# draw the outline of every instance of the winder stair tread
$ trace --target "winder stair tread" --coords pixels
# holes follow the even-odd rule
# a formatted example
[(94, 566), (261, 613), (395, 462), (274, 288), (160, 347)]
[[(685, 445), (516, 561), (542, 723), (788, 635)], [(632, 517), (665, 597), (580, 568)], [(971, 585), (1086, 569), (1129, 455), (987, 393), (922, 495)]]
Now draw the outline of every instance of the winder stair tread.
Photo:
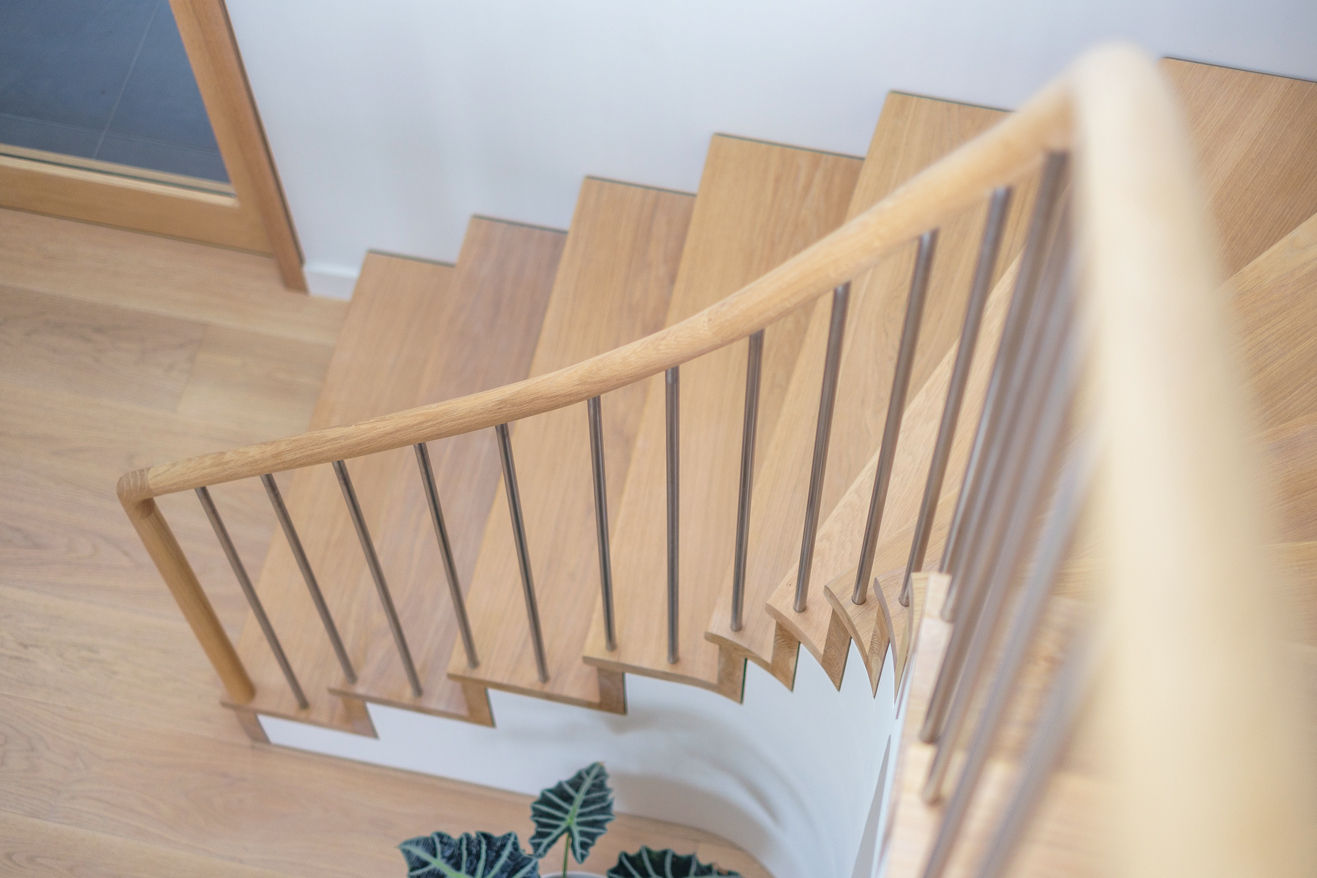
[[(769, 611), (737, 635), (724, 627), (717, 635), (762, 656), (776, 626), (808, 648), (835, 683), (839, 685), (849, 649), (847, 632), (827, 601), (826, 585), (854, 575), (868, 502), (844, 511), (860, 516), (858, 526), (825, 523), (852, 483), (879, 449), (909, 288), (915, 248), (912, 242), (896, 251), (852, 283), (818, 532), (804, 612), (794, 609), (808, 479), (822, 372), (822, 354), (804, 359), (788, 392), (789, 405), (802, 415), (780, 422), (768, 454), (789, 462), (767, 473), (755, 489), (769, 501), (755, 505), (751, 534), (752, 558), (746, 592)], [(886, 98), (849, 214), (862, 212), (929, 165), (1004, 117), (996, 110), (893, 92)], [(948, 377), (936, 367), (955, 346), (963, 318), (984, 215), (976, 208), (945, 224), (939, 234), (907, 400), (944, 393)], [(926, 468), (933, 437), (916, 438), (927, 432), (929, 415), (934, 436), (941, 410), (923, 413), (907, 402), (881, 534), (912, 520), (902, 488), (910, 473)], [(1011, 205), (997, 271), (999, 278), (1023, 237), (1031, 186), (1018, 186)], [(816, 313), (811, 337), (821, 346), (827, 335), (827, 314)]]
[[(1309, 158), (1305, 145), (1317, 136), (1317, 84), (1195, 63), (1167, 60), (1161, 66), (1185, 101), (1190, 129), (1199, 146), (1202, 177), (1224, 245), (1227, 268), (1233, 272), (1260, 256), (1293, 225), (1317, 211), (1317, 184), (1303, 171)], [(899, 590), (927, 460), (909, 461), (923, 442), (902, 439), (884, 521), (902, 522), (881, 537), (874, 568), (882, 598), (859, 606), (851, 604), (846, 573), (853, 573), (856, 554), (849, 550), (832, 559), (826, 593), (834, 634), (839, 623), (851, 634), (864, 658), (871, 683), (875, 687), (890, 643), (900, 667), (911, 635), (909, 613), (891, 598)], [(927, 556), (929, 565), (940, 556), (986, 382), (990, 359), (1012, 280), (1009, 271), (993, 290), (975, 363), (976, 382), (967, 393)], [(862, 531), (875, 460), (874, 456), (838, 502), (821, 530), (816, 566), (833, 555), (832, 548)], [(907, 407), (907, 424), (938, 415), (946, 382), (935, 375)], [(779, 619), (788, 616), (795, 571), (789, 572), (770, 604)], [(1311, 460), (1293, 434), (1282, 430), (1276, 441)], [(827, 629), (820, 621), (809, 635), (815, 643), (827, 643)], [(949, 375), (950, 352), (940, 368)], [(1016, 208), (1027, 208), (1019, 193)], [(930, 443), (934, 428), (924, 430)]]
[[(732, 562), (739, 476), (747, 344), (744, 340), (680, 366), (680, 508), (678, 661), (667, 662), (665, 389), (663, 375), (649, 378), (643, 414), (612, 537), (618, 648), (607, 649), (601, 611), (596, 605), (585, 655), (596, 666), (695, 684), (737, 699), (741, 695), (744, 659), (724, 656), (705, 636), (721, 583)], [(843, 220), (860, 167), (859, 159), (719, 135), (712, 139), (666, 321), (672, 324), (724, 298), (837, 227)], [(783, 407), (784, 391), (794, 370), (813, 305), (776, 322), (765, 334), (759, 413), (759, 435), (768, 435), (779, 417), (800, 415)], [(767, 463), (763, 455), (755, 455), (759, 473)]]

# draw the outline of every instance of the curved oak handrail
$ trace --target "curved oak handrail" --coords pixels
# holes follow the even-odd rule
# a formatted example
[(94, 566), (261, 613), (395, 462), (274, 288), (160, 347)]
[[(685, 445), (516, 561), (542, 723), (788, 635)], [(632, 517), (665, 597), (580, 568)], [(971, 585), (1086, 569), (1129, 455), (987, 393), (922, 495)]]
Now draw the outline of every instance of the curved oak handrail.
[(1069, 93), (1064, 76), (998, 124), (920, 173), (887, 197), (787, 261), (712, 306), (648, 336), (564, 368), (493, 389), (365, 420), (147, 468), (126, 474), (118, 486), (124, 503), (209, 485), (384, 451), (486, 428), (577, 403), (656, 374), (748, 336), (872, 266), (889, 249), (934, 226), (949, 213), (971, 206), (991, 189), (1029, 167), (1045, 150), (1069, 147)]
[(1310, 832), (1317, 818), (1311, 786), (1314, 769), (1304, 687), (1284, 650), (1280, 578), (1265, 547), (1275, 542), (1264, 496), (1269, 479), (1254, 443), (1254, 415), (1205, 201), (1196, 177), (1194, 150), (1175, 99), (1126, 48), (1113, 66), (1095, 56), (1081, 59), (1073, 69), (1076, 217), (1082, 314), (1090, 341), (1090, 407), (1103, 455), (1092, 514), (1103, 556), (1094, 583), (1101, 610), (1103, 665), (1097, 692), (1103, 751), (1115, 782), (1112, 835), (1120, 844), (1104, 852), (1122, 876), (1312, 875), (1317, 856)]

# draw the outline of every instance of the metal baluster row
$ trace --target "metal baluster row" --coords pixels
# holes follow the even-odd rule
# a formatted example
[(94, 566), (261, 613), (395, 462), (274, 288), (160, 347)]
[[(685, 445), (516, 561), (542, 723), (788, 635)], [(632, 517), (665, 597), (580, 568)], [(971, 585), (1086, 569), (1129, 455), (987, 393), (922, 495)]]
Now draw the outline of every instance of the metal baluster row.
[(1012, 396), (1011, 380), (1016, 373), (1015, 363), (1028, 333), (1028, 322), (1032, 312), (1048, 240), (1054, 225), (1054, 213), (1069, 160), (1065, 154), (1055, 153), (1049, 156), (1045, 164), (1027, 238), (1018, 271), (1016, 285), (1003, 328), (983, 407), (939, 569), (953, 576), (945, 610), (949, 610), (955, 602), (959, 587), (956, 577), (964, 551), (963, 537), (981, 517), (979, 506), (986, 498), (987, 492), (981, 489), (981, 482), (991, 475), (1000, 444), (998, 413), (1001, 398)]
[(196, 494), (247, 601), (301, 710), (306, 709), (309, 703), (266, 613), (207, 488), (203, 486), (195, 489)]
[(939, 739), (952, 694), (964, 668), (971, 632), (977, 628), (993, 587), (1004, 587), (1002, 580), (1011, 574), (997, 571), (1000, 566), (1010, 564), (1012, 551), (1023, 538), (1011, 530), (1018, 510), (1030, 504), (1029, 490), (1038, 490), (1031, 480), (1042, 478), (1062, 430), (1064, 415), (1076, 381), (1073, 358), (1066, 355), (1073, 328), (1069, 297), (1045, 296), (1035, 316), (1046, 321), (1039, 332), (1028, 337), (1016, 365), (1020, 380), (1014, 383), (1014, 392), (1003, 397), (1001, 410), (1002, 430), (994, 467), (982, 484), (989, 495), (982, 504), (984, 514), (977, 532), (968, 535), (964, 570), (952, 576), (959, 581), (955, 625), (920, 735), (926, 743)]
[[(1073, 540), (1091, 481), (1096, 458), (1090, 445), (1080, 445), (1071, 451), (1049, 506), (1045, 528), (1039, 539), (1033, 567), (1021, 590), (1013, 615), (1003, 634), (1005, 648), (989, 690), (958, 779), (944, 810), (925, 871), (926, 878), (938, 876), (946, 866), (988, 762), (993, 743), (1000, 732), (1030, 649), (1041, 627), (1045, 611), (1063, 561)], [(924, 793), (926, 799), (937, 799), (939, 794), (931, 771)], [(945, 742), (936, 754), (945, 766), (953, 749)]]
[(899, 598), (903, 606), (909, 606), (912, 575), (923, 566), (939, 497), (942, 487), (984, 313), (1004, 233), (1005, 220), (1012, 194), (1011, 187), (1002, 187), (992, 193), (966, 311), (932, 456)]
[[(922, 874), (926, 878), (944, 875), (971, 806), (1083, 512), (1096, 465), (1096, 450), (1090, 437), (1082, 435), (1063, 453), (1072, 432), (1071, 408), (1077, 394), (1083, 349), (1075, 319), (1074, 282), (1064, 192), (1066, 157), (1053, 154), (1047, 163), (1017, 281), (941, 566), (952, 575), (948, 607), (952, 628), (918, 737), (935, 747), (921, 795), (930, 805), (940, 801), (962, 739), (970, 739), (950, 798), (936, 823), (936, 834)], [(1020, 777), (973, 873), (980, 876), (998, 876), (1008, 867), (1091, 687), (1094, 648), (1086, 633), (1072, 640), (1067, 659), (1055, 679), (1023, 759)], [(1063, 461), (1049, 500), (1045, 501), (1059, 461)], [(918, 544), (912, 547), (910, 568), (917, 567)], [(930, 481), (940, 477), (936, 451)], [(997, 644), (1004, 646), (994, 667), (991, 657)], [(960, 405), (950, 393), (946, 406)]]
[[(423, 691), (397, 612), (345, 462), (336, 460), (332, 466), (388, 622), (413, 695), (420, 697)], [(261, 481), (278, 522), (296, 562), (346, 681), (356, 685), (358, 677), (273, 474), (264, 474)], [(300, 708), (307, 709), (309, 703), (231, 539), (208, 489), (201, 486), (196, 494), (238, 582)], [(414, 447), (445, 571), (455, 615), (469, 665), (474, 668), (478, 665), (478, 659), (437, 491), (427, 447), (422, 443)]]

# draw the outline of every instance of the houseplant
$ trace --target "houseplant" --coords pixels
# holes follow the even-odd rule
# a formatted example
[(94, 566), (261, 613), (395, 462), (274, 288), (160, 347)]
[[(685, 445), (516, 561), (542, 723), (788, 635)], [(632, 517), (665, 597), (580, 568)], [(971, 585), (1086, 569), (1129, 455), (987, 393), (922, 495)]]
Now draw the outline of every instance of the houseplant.
[[(407, 840), (398, 846), (407, 863), (409, 878), (541, 878), (580, 876), (590, 878), (589, 873), (568, 871), (569, 857), (582, 864), (596, 841), (606, 832), (608, 823), (613, 819), (613, 797), (603, 763), (595, 762), (555, 785), (543, 790), (530, 808), (535, 829), (530, 839), (530, 853), (523, 850), (515, 832), (497, 836), (487, 832), (464, 833), (456, 838), (440, 831)], [(679, 855), (670, 850), (641, 849), (620, 855), (617, 863), (605, 873), (605, 878), (702, 878), (706, 876), (741, 876), (698, 861), (693, 855)], [(541, 874), (540, 861), (560, 838), (566, 839), (562, 869)]]

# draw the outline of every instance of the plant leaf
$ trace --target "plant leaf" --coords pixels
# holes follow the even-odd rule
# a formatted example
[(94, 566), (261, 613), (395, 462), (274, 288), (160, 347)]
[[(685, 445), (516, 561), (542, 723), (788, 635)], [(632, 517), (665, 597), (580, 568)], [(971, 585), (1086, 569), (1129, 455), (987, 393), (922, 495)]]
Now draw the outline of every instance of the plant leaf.
[(539, 878), (538, 862), (523, 851), (515, 833), (510, 832), (502, 836), (495, 836), (487, 832), (467, 833), (455, 838), (440, 831), (430, 835), (413, 838), (400, 844), (399, 848), (407, 862), (409, 878)]
[(720, 870), (716, 865), (701, 863), (692, 855), (678, 855), (668, 849), (658, 851), (643, 846), (638, 852), (621, 854), (616, 865), (608, 870), (605, 878), (696, 878), (700, 876), (729, 876), (740, 878), (739, 873)]
[(531, 807), (531, 816), (536, 828), (530, 840), (532, 853), (541, 859), (561, 836), (567, 835), (570, 850), (577, 863), (583, 863), (595, 841), (605, 833), (608, 824), (614, 817), (612, 792), (608, 785), (608, 774), (601, 762), (596, 762), (578, 771), (570, 778), (542, 791)]

